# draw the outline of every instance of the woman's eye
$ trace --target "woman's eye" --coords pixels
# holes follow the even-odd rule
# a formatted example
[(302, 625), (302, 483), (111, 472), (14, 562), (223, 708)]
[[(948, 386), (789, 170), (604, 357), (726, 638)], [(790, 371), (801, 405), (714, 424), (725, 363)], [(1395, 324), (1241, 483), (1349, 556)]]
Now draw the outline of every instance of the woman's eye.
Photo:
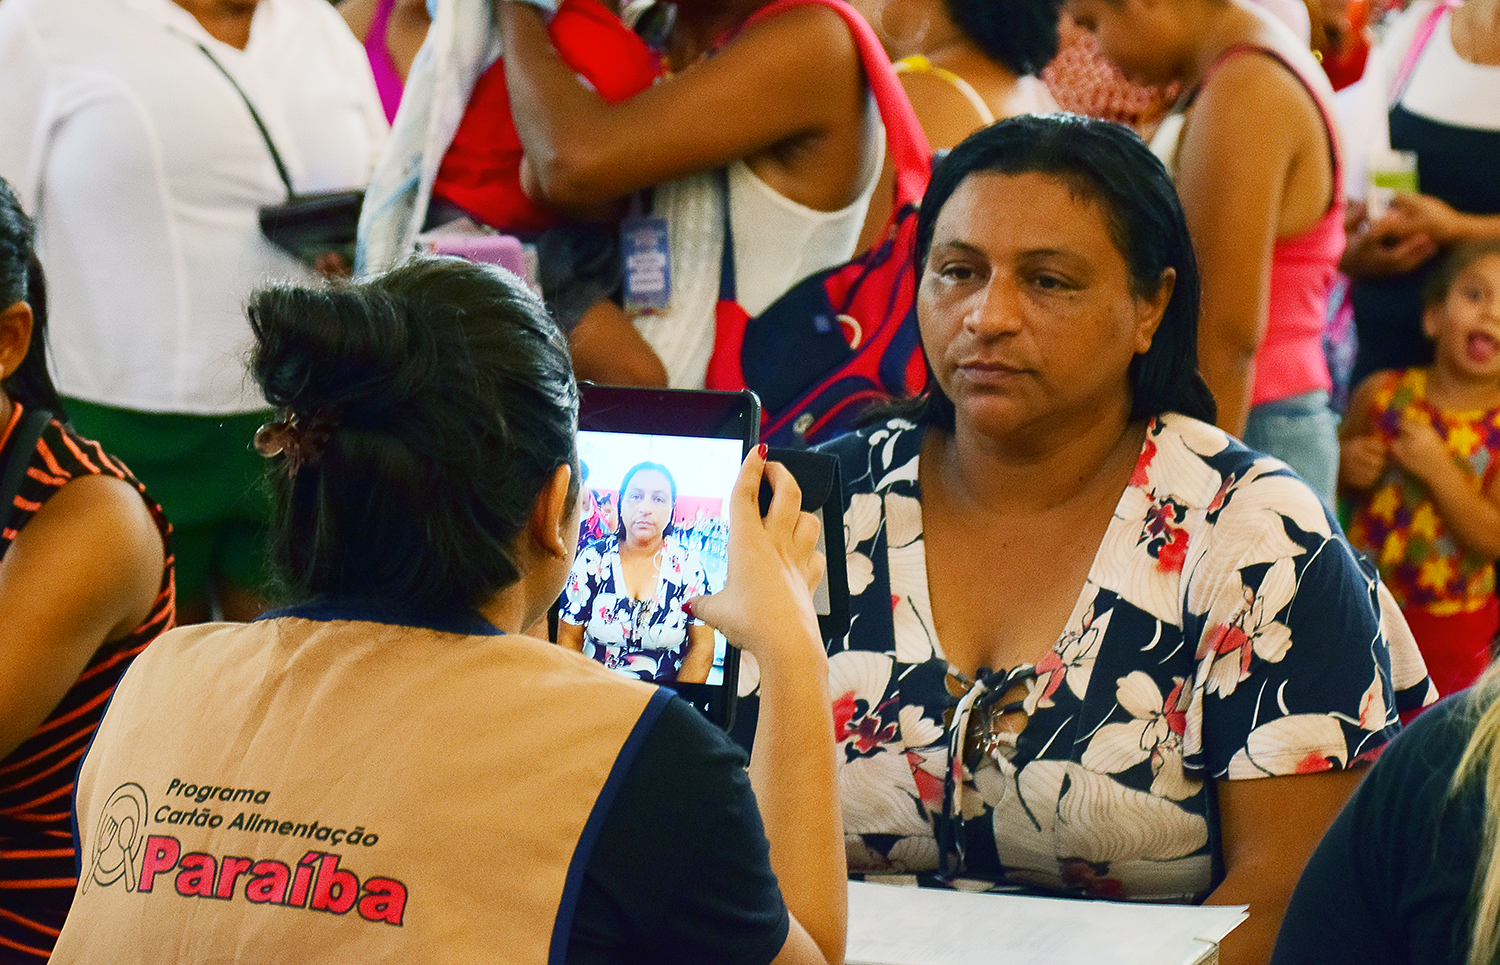
[(960, 263), (953, 263), (940, 266), (937, 273), (944, 280), (956, 283), (963, 283), (973, 280), (978, 274), (971, 265)]
[(1048, 273), (1040, 273), (1032, 277), (1031, 282), (1034, 286), (1045, 291), (1058, 291), (1071, 290), (1077, 287), (1071, 281), (1060, 276)]

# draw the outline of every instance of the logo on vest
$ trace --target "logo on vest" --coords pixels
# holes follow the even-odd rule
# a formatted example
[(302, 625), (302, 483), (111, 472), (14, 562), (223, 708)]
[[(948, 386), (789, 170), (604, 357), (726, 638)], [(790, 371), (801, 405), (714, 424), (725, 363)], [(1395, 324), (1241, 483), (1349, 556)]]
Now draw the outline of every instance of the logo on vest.
[[(142, 894), (173, 894), (186, 898), (206, 898), (325, 912), (342, 916), (352, 911), (365, 921), (402, 926), (408, 895), (407, 885), (399, 880), (378, 875), (362, 879), (352, 870), (341, 866), (344, 854), (309, 850), (294, 864), (279, 860), (183, 850), (183, 842), (175, 836), (148, 833), (145, 828), (150, 812), (146, 791), (133, 781), (119, 786), (107, 800), (89, 847), (89, 870), (81, 885), (85, 893), (94, 885), (109, 887), (123, 881), (126, 892)], [(223, 818), (210, 821), (208, 811), (171, 812), (165, 805), (155, 821), (218, 828)], [(288, 832), (272, 821), (269, 828), (257, 828), (242, 815), (225, 830)], [(160, 887), (163, 876), (169, 876), (171, 890)]]
[(82, 882), (82, 891), (87, 892), (92, 883), (108, 886), (123, 879), (127, 890), (134, 892), (141, 869), (140, 859), (146, 837), (144, 826), (148, 805), (146, 791), (134, 782), (120, 785), (107, 801), (97, 825), (90, 854), (90, 870)]

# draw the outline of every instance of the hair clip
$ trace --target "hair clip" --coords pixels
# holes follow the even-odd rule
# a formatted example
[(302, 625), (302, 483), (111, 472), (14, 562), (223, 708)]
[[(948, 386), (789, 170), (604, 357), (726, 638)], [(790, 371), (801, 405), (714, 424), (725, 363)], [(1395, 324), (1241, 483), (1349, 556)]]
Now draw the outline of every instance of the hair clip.
[(301, 466), (316, 463), (337, 424), (337, 411), (332, 407), (324, 407), (305, 417), (299, 416), (289, 408), (283, 409), (281, 421), (263, 424), (255, 433), (253, 444), (256, 451), (265, 458), (281, 455), (285, 456), (288, 478), (294, 478)]

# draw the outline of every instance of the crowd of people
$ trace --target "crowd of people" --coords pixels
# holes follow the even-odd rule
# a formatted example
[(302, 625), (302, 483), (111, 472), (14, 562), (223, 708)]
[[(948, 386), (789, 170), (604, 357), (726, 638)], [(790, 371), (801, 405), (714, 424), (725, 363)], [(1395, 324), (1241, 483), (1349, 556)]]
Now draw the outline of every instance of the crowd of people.
[[(0, 962), (280, 961), (286, 958), (794, 963), (843, 961), (846, 879), (1112, 900), (1248, 905), (1221, 963), (1500, 961), (1500, 597), (1500, 149), (1500, 0), (1413, 0), (1404, 11), (1251, 0), (690, 0), (617, 7), (597, 0), (0, 0), (0, 756)], [(693, 509), (676, 457), (633, 456), (621, 478), (591, 480), (578, 450), (579, 381), (701, 390), (724, 346), (724, 302), (761, 316), (819, 271), (902, 258), (917, 395), (879, 400), (856, 432), (814, 441), (838, 462), (849, 604), (848, 634), (821, 638), (819, 526), (787, 469), (752, 448), (718, 516)], [(743, 747), (672, 691), (723, 669), (717, 632), (745, 653), (758, 712)], [(515, 238), (523, 272), (420, 251), (436, 234)], [(328, 193), (315, 250), (282, 248), (265, 213)], [(903, 208), (904, 150), (925, 138), (925, 195)], [(811, 319), (858, 350), (869, 319)], [(1351, 326), (1359, 341), (1351, 377), (1331, 342)], [(364, 190), (357, 226), (332, 203)]]

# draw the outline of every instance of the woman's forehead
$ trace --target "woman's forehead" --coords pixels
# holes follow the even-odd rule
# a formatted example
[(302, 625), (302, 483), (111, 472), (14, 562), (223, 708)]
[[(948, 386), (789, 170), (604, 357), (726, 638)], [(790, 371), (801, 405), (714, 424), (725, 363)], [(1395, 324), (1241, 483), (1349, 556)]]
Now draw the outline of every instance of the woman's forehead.
[(1107, 213), (1096, 197), (1079, 191), (1069, 178), (1038, 172), (1013, 174), (983, 170), (967, 176), (953, 192), (938, 215), (934, 227), (933, 244), (960, 244), (982, 248), (998, 245), (1028, 249), (1095, 249), (1101, 241), (1113, 249)]

